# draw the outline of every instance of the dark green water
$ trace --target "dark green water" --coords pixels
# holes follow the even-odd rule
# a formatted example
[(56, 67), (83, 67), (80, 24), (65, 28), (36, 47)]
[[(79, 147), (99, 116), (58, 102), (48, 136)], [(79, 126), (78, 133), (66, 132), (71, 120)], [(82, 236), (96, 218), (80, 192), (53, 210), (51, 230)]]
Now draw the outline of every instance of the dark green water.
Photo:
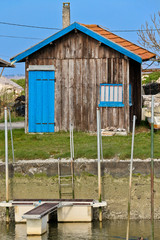
[[(0, 240), (54, 240), (52, 239), (61, 240), (81, 240), (79, 239), (86, 240), (118, 240), (125, 239), (126, 231), (126, 221), (118, 220), (120, 221), (104, 221), (101, 225), (99, 222), (87, 223), (48, 223), (48, 232), (42, 236), (26, 236), (26, 224), (17, 224), (11, 223), (7, 225), (1, 222), (0, 225)], [(130, 226), (130, 240), (135, 240), (139, 237), (143, 235), (144, 239), (151, 240), (151, 232), (150, 221), (131, 221)], [(160, 221), (155, 221), (155, 236), (154, 240), (160, 240)]]

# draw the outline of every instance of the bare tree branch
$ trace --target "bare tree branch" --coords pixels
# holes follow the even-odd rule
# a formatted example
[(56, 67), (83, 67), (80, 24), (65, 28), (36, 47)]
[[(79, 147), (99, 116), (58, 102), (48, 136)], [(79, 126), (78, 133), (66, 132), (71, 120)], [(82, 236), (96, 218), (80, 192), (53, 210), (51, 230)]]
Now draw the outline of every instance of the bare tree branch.
[[(160, 58), (160, 24), (160, 11), (158, 11), (157, 17), (155, 13), (151, 18), (152, 24), (152, 26), (149, 26), (148, 22), (145, 23), (145, 25), (141, 25), (141, 30), (139, 30), (137, 34), (138, 34), (139, 38), (138, 40), (139, 44), (145, 48), (147, 48), (151, 51), (155, 53), (157, 56), (159, 60)], [(156, 29), (156, 31), (152, 30), (155, 29)]]

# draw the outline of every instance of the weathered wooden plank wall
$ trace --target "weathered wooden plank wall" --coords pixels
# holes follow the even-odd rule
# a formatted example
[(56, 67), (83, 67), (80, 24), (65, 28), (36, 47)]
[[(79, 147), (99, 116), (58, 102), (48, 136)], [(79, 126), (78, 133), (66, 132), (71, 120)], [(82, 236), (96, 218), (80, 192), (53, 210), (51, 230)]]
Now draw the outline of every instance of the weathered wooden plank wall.
[[(129, 101), (129, 79), (134, 71), (133, 68), (129, 67), (130, 61), (121, 54), (105, 46), (82, 33), (73, 31), (62, 38), (38, 51), (38, 52), (31, 55), (26, 63), (26, 68), (30, 65), (54, 65), (56, 69), (55, 72), (56, 81), (55, 86), (55, 116), (56, 130), (69, 130), (69, 123), (73, 123), (76, 130), (96, 131), (96, 107), (98, 106), (100, 98), (100, 88), (99, 90), (100, 83), (120, 83), (124, 84), (124, 88), (123, 95), (125, 106), (124, 108), (101, 108), (102, 118), (102, 128), (110, 127), (112, 126), (129, 129), (130, 115), (128, 99)], [(133, 91), (136, 95), (136, 88), (139, 87), (138, 82)], [(28, 80), (26, 76), (26, 87), (28, 84)], [(133, 76), (131, 83), (133, 83), (135, 75)], [(28, 89), (26, 93), (28, 95)], [(137, 73), (139, 72), (139, 67)]]

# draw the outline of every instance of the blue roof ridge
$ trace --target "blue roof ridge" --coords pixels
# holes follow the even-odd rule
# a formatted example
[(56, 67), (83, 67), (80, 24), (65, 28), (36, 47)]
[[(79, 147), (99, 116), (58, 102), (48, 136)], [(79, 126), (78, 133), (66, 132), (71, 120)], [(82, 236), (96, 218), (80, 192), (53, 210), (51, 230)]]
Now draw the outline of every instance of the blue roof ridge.
[(101, 42), (119, 52), (140, 63), (142, 62), (142, 58), (127, 49), (112, 41), (95, 32), (88, 28), (80, 24), (80, 23), (75, 22), (73, 23), (67, 27), (59, 31), (45, 39), (36, 44), (22, 52), (16, 55), (10, 59), (12, 63), (13, 62), (18, 62), (22, 60), (33, 53), (37, 51), (43, 47), (56, 40), (61, 37), (70, 32), (74, 29), (76, 29), (97, 40)]

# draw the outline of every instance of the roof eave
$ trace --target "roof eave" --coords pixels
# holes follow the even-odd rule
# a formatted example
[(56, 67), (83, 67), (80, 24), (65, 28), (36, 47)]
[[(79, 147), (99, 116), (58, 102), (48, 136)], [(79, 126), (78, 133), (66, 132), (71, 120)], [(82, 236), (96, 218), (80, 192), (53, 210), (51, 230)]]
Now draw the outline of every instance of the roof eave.
[(148, 61), (152, 61), (152, 59), (156, 59), (156, 53), (155, 55), (149, 58), (148, 58), (143, 59), (142, 57), (142, 62)]
[(13, 64), (6, 61), (0, 58), (0, 67), (9, 67), (14, 68), (16, 66), (14, 65)]
[[(118, 44), (113, 42), (114, 41), (109, 40), (101, 35), (91, 30), (86, 27), (79, 24), (78, 25), (77, 30), (79, 30), (90, 36), (94, 38), (100, 42), (108, 46), (132, 59), (140, 63), (142, 63), (142, 58), (136, 54), (123, 47)], [(85, 29), (82, 29), (83, 28)]]
[(134, 60), (140, 63), (142, 63), (142, 58), (139, 56), (130, 51), (106, 38), (95, 32), (91, 30), (84, 26), (80, 25), (80, 24), (75, 22), (66, 28), (49, 37), (35, 45), (21, 53), (11, 58), (11, 63), (20, 62), (23, 60), (25, 60), (26, 57), (37, 51), (41, 48), (56, 40), (61, 37), (75, 29), (76, 29), (95, 39), (100, 42), (108, 46)]
[(26, 57), (37, 51), (43, 47), (56, 40), (61, 37), (70, 32), (74, 29), (76, 28), (76, 23), (74, 23), (72, 24), (66, 28), (63, 29), (47, 38), (35, 45), (22, 52), (19, 54), (18, 54), (10, 59), (10, 61), (15, 63), (16, 62), (20, 62), (24, 61)]

